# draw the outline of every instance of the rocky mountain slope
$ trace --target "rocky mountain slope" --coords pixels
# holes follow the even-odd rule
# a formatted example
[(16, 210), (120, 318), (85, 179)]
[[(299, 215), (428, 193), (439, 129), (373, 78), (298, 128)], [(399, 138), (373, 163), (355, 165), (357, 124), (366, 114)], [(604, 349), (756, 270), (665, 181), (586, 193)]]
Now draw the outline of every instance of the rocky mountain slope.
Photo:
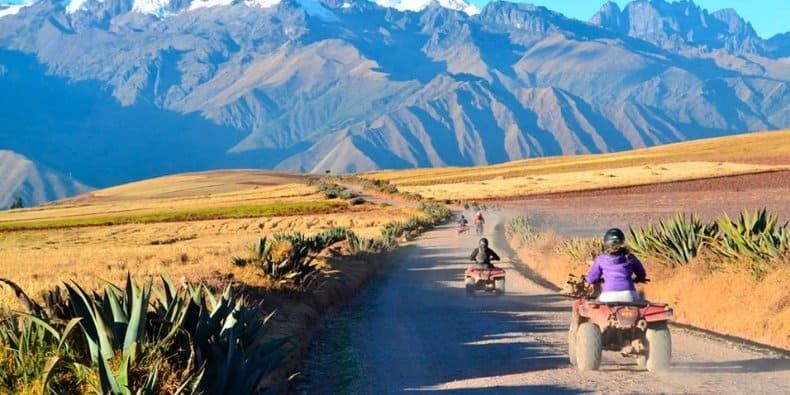
[(576, 21), (542, 7), (494, 1), (480, 11), (459, 0), (370, 2), (363, 0), (73, 0), (67, 3), (42, 0), (0, 16), (0, 114), (13, 126), (0, 130), (0, 145), (57, 169), (72, 172), (91, 185), (100, 186), (172, 172), (225, 167), (262, 167), (315, 172), (347, 172), (385, 168), (485, 164), (538, 156), (615, 151), (703, 137), (790, 127), (790, 64), (787, 34), (764, 40), (734, 10), (704, 10), (690, 1), (637, 0), (622, 9), (609, 2), (588, 22)]

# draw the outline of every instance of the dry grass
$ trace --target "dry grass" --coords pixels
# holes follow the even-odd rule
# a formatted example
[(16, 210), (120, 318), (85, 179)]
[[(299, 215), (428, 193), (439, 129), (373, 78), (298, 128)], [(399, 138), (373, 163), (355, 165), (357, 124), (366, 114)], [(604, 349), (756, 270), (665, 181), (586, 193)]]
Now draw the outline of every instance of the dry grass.
[(538, 176), (523, 176), (504, 178), (498, 178), (482, 181), (471, 181), (435, 184), (420, 186), (408, 186), (398, 187), (403, 191), (420, 194), (424, 197), (440, 199), (450, 196), (456, 199), (487, 199), (504, 198), (562, 192), (602, 189), (670, 182), (675, 181), (772, 171), (783, 169), (790, 169), (789, 167), (716, 162), (678, 162), (655, 166), (614, 167), (601, 170), (569, 171)]
[[(140, 278), (147, 275), (157, 276), (167, 271), (175, 278), (196, 279), (209, 276), (215, 272), (232, 273), (237, 279), (253, 284), (265, 285), (253, 270), (234, 267), (230, 262), (233, 256), (244, 256), (259, 237), (281, 231), (298, 231), (313, 234), (335, 226), (347, 227), (364, 236), (378, 236), (384, 223), (394, 220), (404, 220), (419, 213), (412, 209), (375, 206), (368, 206), (367, 211), (299, 216), (241, 219), (232, 219), (74, 228), (63, 230), (45, 230), (6, 232), (0, 234), (0, 250), (4, 251), (0, 266), (0, 277), (12, 279), (34, 295), (61, 281), (76, 280), (87, 286), (101, 286), (101, 279), (120, 282), (128, 271)], [(18, 307), (10, 289), (0, 293), (0, 308)]]
[(506, 197), (626, 186), (778, 170), (790, 168), (790, 130), (773, 132), (753, 133), (743, 135), (694, 141), (611, 154), (568, 156), (534, 159), (481, 167), (424, 169), (372, 172), (362, 176), (367, 178), (388, 180), (401, 190), (439, 199), (448, 198), (464, 199)]
[[(234, 267), (231, 263), (232, 257), (245, 255), (259, 237), (281, 231), (288, 232), (299, 231), (312, 234), (337, 226), (347, 227), (364, 236), (378, 236), (383, 224), (421, 214), (417, 210), (369, 204), (354, 206), (342, 202), (333, 211), (302, 215), (256, 216), (249, 218), (224, 218), (184, 221), (141, 223), (127, 223), (109, 226), (90, 226), (59, 229), (0, 231), (0, 250), (3, 254), (0, 264), (0, 277), (12, 279), (34, 296), (60, 282), (75, 280), (88, 287), (100, 287), (104, 279), (120, 283), (128, 271), (140, 279), (146, 275), (157, 276), (168, 271), (174, 279), (185, 278), (192, 280), (212, 276), (216, 273), (230, 273), (237, 279), (252, 285), (272, 286), (251, 269)], [(315, 193), (315, 188), (302, 183), (306, 178), (272, 176), (266, 172), (240, 171), (192, 174), (168, 177), (111, 188), (52, 205), (0, 214), (0, 224), (54, 220), (58, 221), (94, 218), (113, 210), (132, 215), (157, 214), (217, 208), (235, 209), (241, 205), (312, 202), (332, 202)], [(20, 308), (10, 290), (4, 288), (0, 293), (0, 308)]]

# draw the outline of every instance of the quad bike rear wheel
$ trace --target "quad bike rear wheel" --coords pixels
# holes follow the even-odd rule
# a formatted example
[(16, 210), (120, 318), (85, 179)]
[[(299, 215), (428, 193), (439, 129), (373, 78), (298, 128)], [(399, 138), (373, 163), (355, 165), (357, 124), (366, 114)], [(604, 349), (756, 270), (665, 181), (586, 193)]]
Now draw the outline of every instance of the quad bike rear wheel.
[(568, 353), (569, 361), (573, 367), (577, 365), (576, 352), (576, 348), (577, 326), (574, 322), (571, 322), (568, 333)]
[(596, 325), (588, 322), (579, 325), (577, 329), (576, 344), (576, 361), (578, 370), (583, 371), (597, 370), (600, 366), (602, 353), (602, 341), (600, 331)]
[(475, 289), (475, 281), (474, 279), (470, 277), (466, 277), (465, 282), (465, 290), (467, 295), (470, 296), (474, 295)]
[(503, 295), (505, 292), (505, 281), (504, 277), (499, 279), (495, 279), (494, 282), (494, 289), (496, 294), (499, 295)]
[(646, 367), (649, 372), (664, 372), (669, 370), (672, 350), (671, 341), (671, 335), (668, 327), (665, 322), (649, 327), (646, 331), (646, 337), (648, 345), (648, 354), (646, 360)]
[(645, 355), (639, 355), (636, 358), (636, 362), (638, 368), (645, 369), (647, 365), (647, 356)]

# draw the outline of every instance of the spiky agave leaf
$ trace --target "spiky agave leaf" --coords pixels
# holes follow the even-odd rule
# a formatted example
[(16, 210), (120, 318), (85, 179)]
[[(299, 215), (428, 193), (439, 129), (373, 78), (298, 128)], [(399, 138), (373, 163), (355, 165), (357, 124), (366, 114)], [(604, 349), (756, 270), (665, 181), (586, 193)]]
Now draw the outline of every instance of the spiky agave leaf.
[(101, 315), (97, 313), (94, 305), (91, 299), (85, 291), (75, 282), (73, 285), (65, 284), (68, 293), (73, 307), (75, 311), (76, 316), (82, 318), (80, 325), (83, 330), (90, 350), (91, 358), (94, 363), (98, 363), (100, 359), (108, 359), (112, 357), (112, 340), (109, 336), (110, 330)]

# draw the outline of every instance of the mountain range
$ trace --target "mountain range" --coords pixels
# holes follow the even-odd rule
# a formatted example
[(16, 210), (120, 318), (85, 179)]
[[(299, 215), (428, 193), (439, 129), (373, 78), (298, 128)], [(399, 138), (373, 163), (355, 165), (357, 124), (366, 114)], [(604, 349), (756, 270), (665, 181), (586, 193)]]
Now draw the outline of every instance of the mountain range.
[(233, 167), (271, 168), (307, 172), (353, 172), (387, 168), (480, 165), (541, 156), (609, 152), (713, 136), (790, 127), (790, 33), (763, 39), (733, 9), (706, 11), (691, 1), (635, 0), (623, 8), (608, 2), (588, 21), (577, 21), (545, 8), (522, 3), (492, 2), (480, 10), (460, 0), (381, 0), (378, 4), (364, 0), (44, 0), (0, 8), (0, 147), (12, 151), (45, 168), (69, 175), (95, 188), (176, 172)]

